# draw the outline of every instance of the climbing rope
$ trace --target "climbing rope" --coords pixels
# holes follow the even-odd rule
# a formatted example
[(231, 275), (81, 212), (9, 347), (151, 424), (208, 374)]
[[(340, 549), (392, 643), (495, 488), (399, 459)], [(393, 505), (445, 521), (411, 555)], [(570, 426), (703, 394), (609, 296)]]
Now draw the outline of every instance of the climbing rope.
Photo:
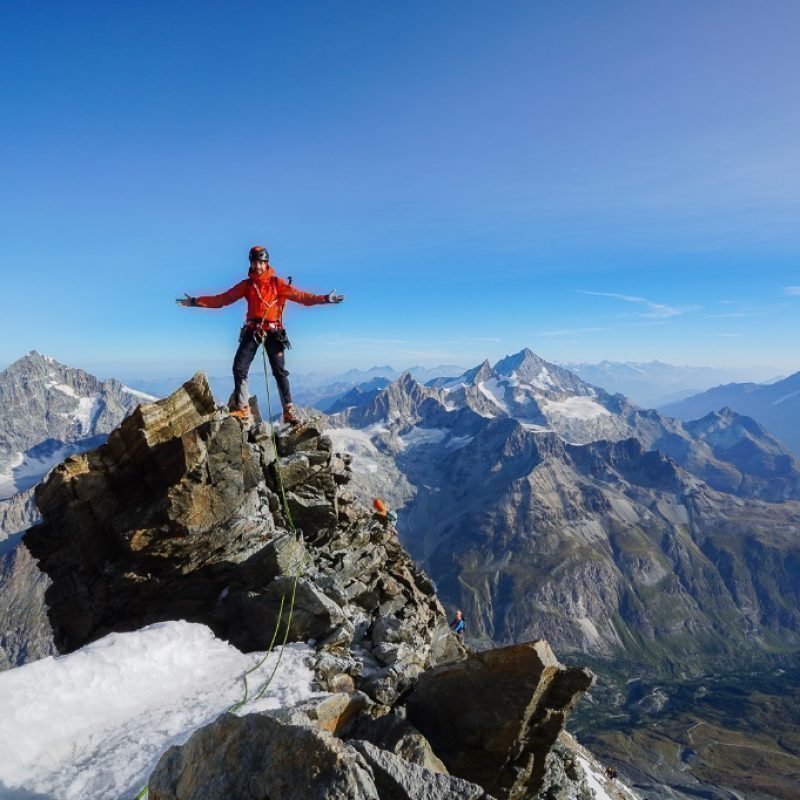
[[(243, 684), (243, 697), (227, 709), (228, 713), (238, 712), (250, 699), (253, 703), (265, 694), (276, 674), (289, 636), (296, 596), (296, 591), (303, 564), (303, 559), (298, 557), (294, 573), (288, 613), (283, 636), (275, 665), (266, 680), (253, 696), (249, 699), (249, 687), (247, 677), (262, 666), (273, 649), (279, 633), (285, 605), (286, 593), (282, 593), (275, 627), (268, 647), (262, 658), (252, 667), (244, 672), (241, 677)], [(278, 444), (272, 417), (271, 400), (267, 370), (267, 361), (265, 345), (262, 340), (261, 346), (267, 402), (278, 482), (283, 513), (292, 534), (297, 540), (298, 532), (292, 518), (286, 495), (278, 453)], [(135, 796), (135, 800), (144, 800), (150, 792), (146, 784)]]
[[(267, 360), (265, 343), (261, 342), (261, 347), (268, 412), (275, 458), (277, 478), (283, 513), (293, 536), (297, 539), (298, 532), (293, 520), (286, 495), (278, 453), (278, 443), (272, 418), (271, 397), (267, 369)], [(295, 602), (297, 585), (302, 569), (302, 559), (298, 559), (294, 573), (288, 614), (278, 656), (272, 671), (265, 682), (253, 696), (252, 701), (258, 700), (265, 694), (277, 672), (288, 640)], [(261, 667), (272, 650), (279, 633), (286, 596), (284, 592), (281, 596), (278, 617), (269, 646), (262, 659), (253, 667), (243, 674), (244, 693), (242, 699), (227, 710), (231, 712), (238, 710), (244, 706), (248, 699), (248, 687), (247, 676)]]

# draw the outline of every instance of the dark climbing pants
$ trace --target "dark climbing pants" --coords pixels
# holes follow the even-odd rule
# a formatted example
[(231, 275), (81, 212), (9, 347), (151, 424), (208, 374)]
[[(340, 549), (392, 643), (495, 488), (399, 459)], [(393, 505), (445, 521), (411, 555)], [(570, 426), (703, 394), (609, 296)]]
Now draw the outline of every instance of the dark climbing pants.
[[(259, 347), (259, 341), (252, 330), (245, 328), (242, 332), (233, 363), (234, 390), (231, 399), (230, 405), (235, 408), (242, 408), (247, 407), (249, 401), (248, 384), (248, 377), (249, 369)], [(282, 406), (285, 407), (291, 403), (291, 393), (288, 378), (289, 373), (285, 367), (285, 356), (284, 343), (273, 332), (269, 332), (264, 342), (272, 373), (275, 379), (278, 389)]]

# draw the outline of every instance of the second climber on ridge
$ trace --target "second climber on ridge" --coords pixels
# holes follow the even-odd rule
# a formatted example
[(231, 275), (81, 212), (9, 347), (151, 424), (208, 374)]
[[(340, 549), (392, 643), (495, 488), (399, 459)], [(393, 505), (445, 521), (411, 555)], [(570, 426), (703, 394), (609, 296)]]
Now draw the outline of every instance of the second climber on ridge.
[(269, 253), (263, 245), (250, 248), (248, 277), (222, 294), (196, 297), (189, 296), (175, 301), (180, 305), (190, 307), (221, 308), (243, 298), (247, 301), (247, 319), (241, 330), (238, 346), (233, 363), (234, 390), (229, 403), (231, 415), (243, 420), (249, 418), (248, 372), (259, 346), (263, 342), (279, 392), (283, 410), (283, 421), (294, 426), (300, 421), (294, 412), (285, 361), (285, 349), (290, 346), (282, 320), (284, 305), (289, 300), (308, 306), (342, 302), (345, 296), (332, 293), (317, 295), (294, 288), (290, 283), (278, 277), (269, 262)]

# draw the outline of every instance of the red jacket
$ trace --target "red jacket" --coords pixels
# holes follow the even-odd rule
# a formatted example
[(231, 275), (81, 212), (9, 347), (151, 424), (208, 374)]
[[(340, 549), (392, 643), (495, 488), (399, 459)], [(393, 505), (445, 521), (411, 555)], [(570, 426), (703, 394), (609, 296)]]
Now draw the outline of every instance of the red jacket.
[(327, 295), (317, 295), (294, 288), (276, 275), (272, 267), (268, 267), (261, 276), (251, 275), (222, 294), (196, 297), (196, 306), (211, 308), (219, 308), (229, 305), (242, 298), (247, 299), (247, 318), (262, 320), (273, 323), (282, 324), (282, 314), (285, 303), (289, 300), (308, 306), (327, 303)]

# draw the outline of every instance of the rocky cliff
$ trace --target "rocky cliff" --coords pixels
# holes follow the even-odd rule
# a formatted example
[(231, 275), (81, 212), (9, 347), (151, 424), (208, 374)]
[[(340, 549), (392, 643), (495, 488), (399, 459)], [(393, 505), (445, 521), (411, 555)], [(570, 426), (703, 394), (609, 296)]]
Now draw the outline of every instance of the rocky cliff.
[[(60, 651), (70, 651), (111, 631), (131, 630), (155, 621), (178, 618), (204, 623), (243, 650), (265, 649), (283, 638), (313, 642), (317, 653), (312, 664), (321, 696), (302, 707), (264, 715), (223, 716), (184, 745), (166, 752), (150, 783), (150, 798), (252, 797), (405, 798), (532, 798), (546, 789), (550, 798), (589, 794), (578, 773), (569, 787), (561, 780), (571, 756), (557, 742), (568, 712), (594, 679), (587, 670), (561, 667), (546, 642), (533, 642), (472, 656), (451, 632), (431, 584), (398, 543), (395, 530), (360, 504), (349, 490), (350, 465), (313, 423), (272, 437), (268, 426), (259, 422), (248, 429), (217, 409), (205, 379), (198, 375), (168, 399), (139, 407), (98, 449), (68, 458), (35, 492), (43, 521), (27, 533), (23, 542), (52, 582), (46, 593), (49, 620)], [(471, 689), (459, 698), (460, 731), (442, 725), (462, 685)]]
[(152, 398), (113, 380), (103, 382), (86, 372), (66, 366), (32, 351), (0, 373), (0, 541), (0, 670), (17, 666), (53, 652), (52, 632), (43, 605), (44, 593), (50, 582), (38, 569), (27, 550), (18, 547), (21, 532), (40, 520), (33, 498), (34, 487), (52, 467), (72, 454), (97, 447), (114, 427), (141, 402)]

